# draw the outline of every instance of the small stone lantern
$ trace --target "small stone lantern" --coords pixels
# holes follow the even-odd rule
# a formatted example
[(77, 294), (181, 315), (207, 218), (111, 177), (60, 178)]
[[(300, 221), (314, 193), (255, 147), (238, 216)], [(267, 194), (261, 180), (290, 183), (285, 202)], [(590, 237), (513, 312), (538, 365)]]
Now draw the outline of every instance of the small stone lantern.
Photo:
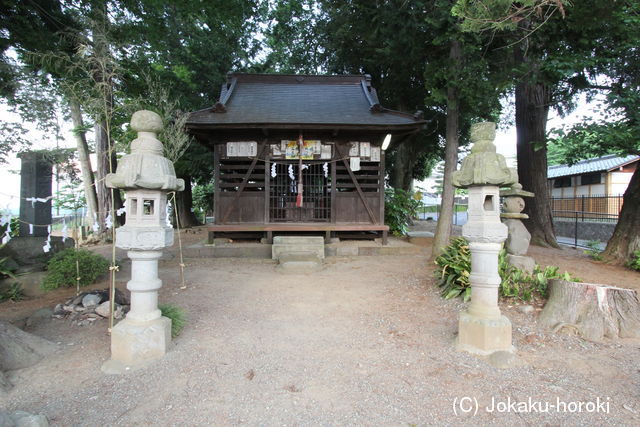
[(162, 254), (162, 249), (173, 244), (173, 229), (166, 222), (167, 192), (184, 190), (184, 180), (176, 178), (173, 163), (163, 156), (163, 144), (156, 138), (163, 126), (160, 116), (154, 112), (142, 110), (134, 113), (130, 125), (139, 135), (131, 144), (131, 153), (120, 160), (116, 173), (106, 175), (106, 185), (111, 188), (125, 189), (126, 225), (116, 229), (116, 246), (126, 250), (132, 262), (132, 276), (126, 287), (131, 291), (131, 308), (125, 319), (114, 327), (111, 334), (111, 359), (103, 365), (103, 372), (118, 373), (130, 368), (138, 367), (163, 356), (166, 352), (171, 341), (171, 320), (162, 316), (158, 306), (158, 291), (163, 283), (158, 277), (158, 260)]
[(513, 266), (529, 273), (533, 272), (535, 265), (534, 259), (526, 256), (529, 247), (531, 236), (521, 220), (528, 218), (527, 214), (522, 213), (525, 206), (524, 197), (534, 197), (534, 193), (523, 190), (521, 183), (514, 183), (510, 189), (500, 191), (500, 194), (504, 198), (504, 208), (505, 212), (501, 214), (502, 221), (508, 227), (508, 236), (505, 245), (507, 253), (507, 261)]
[(468, 222), (463, 226), (462, 235), (470, 242), (471, 262), (470, 282), (471, 286), (471, 300), (468, 310), (460, 314), (459, 322), (458, 349), (477, 354), (487, 355), (497, 351), (512, 351), (511, 330), (511, 323), (500, 311), (498, 304), (498, 291), (501, 281), (498, 270), (498, 256), (502, 243), (507, 237), (507, 226), (500, 222), (499, 195), (499, 187), (512, 184), (518, 181), (516, 170), (507, 167), (504, 157), (497, 153), (493, 141), (495, 137), (495, 123), (486, 122), (472, 125), (470, 138), (474, 144), (469, 155), (464, 159), (460, 170), (453, 173), (453, 186), (469, 189)]

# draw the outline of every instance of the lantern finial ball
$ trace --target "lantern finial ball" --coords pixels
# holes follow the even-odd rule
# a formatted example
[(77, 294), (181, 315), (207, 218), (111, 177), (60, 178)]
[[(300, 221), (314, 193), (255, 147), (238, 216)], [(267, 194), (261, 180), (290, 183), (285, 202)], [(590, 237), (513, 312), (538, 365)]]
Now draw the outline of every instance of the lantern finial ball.
[(163, 123), (161, 117), (156, 113), (152, 111), (146, 110), (139, 110), (134, 113), (131, 118), (130, 124), (132, 129), (137, 132), (152, 132), (156, 133), (160, 132), (163, 128)]

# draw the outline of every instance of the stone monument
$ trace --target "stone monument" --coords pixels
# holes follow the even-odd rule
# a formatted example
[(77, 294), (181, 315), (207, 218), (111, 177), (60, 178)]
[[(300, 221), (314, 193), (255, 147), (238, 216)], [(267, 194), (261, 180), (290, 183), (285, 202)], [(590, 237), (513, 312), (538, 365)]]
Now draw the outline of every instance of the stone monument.
[(527, 272), (532, 273), (535, 267), (535, 261), (533, 258), (526, 256), (529, 247), (531, 236), (521, 220), (528, 218), (527, 214), (522, 213), (525, 205), (523, 197), (534, 197), (534, 193), (523, 190), (521, 184), (515, 182), (510, 189), (501, 191), (500, 195), (505, 198), (504, 205), (505, 212), (501, 214), (502, 222), (508, 227), (508, 236), (505, 243), (505, 247), (507, 252), (507, 261), (512, 265), (517, 268)]
[(516, 170), (507, 167), (504, 157), (497, 153), (493, 141), (495, 137), (495, 123), (485, 122), (472, 125), (470, 138), (474, 144), (469, 155), (464, 159), (460, 170), (453, 174), (453, 186), (469, 189), (468, 222), (463, 226), (462, 234), (470, 242), (471, 262), (470, 282), (471, 286), (471, 300), (467, 311), (460, 313), (458, 341), (457, 345), (458, 349), (481, 355), (487, 355), (499, 351), (512, 351), (511, 323), (500, 311), (498, 304), (498, 289), (501, 281), (498, 271), (498, 256), (502, 243), (507, 237), (507, 226), (500, 221), (499, 196), (499, 187), (513, 184), (518, 180)]
[[(19, 154), (18, 156), (21, 160), (20, 215), (20, 236), (27, 236), (46, 237), (49, 233), (47, 228), (52, 222), (52, 203), (51, 199), (52, 193), (52, 162), (48, 159), (43, 151), (27, 151)], [(36, 224), (36, 226), (30, 228), (28, 224)]]
[(173, 163), (163, 156), (163, 145), (157, 138), (157, 133), (162, 130), (162, 121), (159, 115), (151, 111), (141, 110), (133, 114), (130, 125), (139, 135), (131, 144), (131, 153), (120, 160), (116, 173), (106, 175), (106, 185), (111, 188), (118, 188), (126, 190), (126, 224), (116, 230), (116, 247), (128, 250), (128, 255), (132, 262), (132, 276), (126, 287), (131, 291), (131, 308), (125, 319), (114, 327), (111, 334), (111, 359), (104, 364), (102, 370), (107, 373), (121, 373), (128, 369), (139, 367), (165, 355), (171, 340), (171, 320), (162, 316), (158, 306), (158, 291), (163, 283), (158, 277), (158, 260), (162, 254), (162, 248), (173, 245), (173, 228), (166, 223), (167, 192), (184, 190), (184, 180), (176, 178)]

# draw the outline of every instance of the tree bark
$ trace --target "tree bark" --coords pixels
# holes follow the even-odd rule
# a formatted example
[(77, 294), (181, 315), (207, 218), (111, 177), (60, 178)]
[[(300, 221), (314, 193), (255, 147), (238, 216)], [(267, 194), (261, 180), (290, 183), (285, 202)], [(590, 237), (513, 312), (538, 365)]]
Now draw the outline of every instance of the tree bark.
[(623, 196), (623, 205), (613, 234), (602, 254), (603, 258), (609, 261), (617, 263), (623, 263), (630, 259), (634, 251), (640, 250), (640, 167), (636, 167), (629, 184)]
[(181, 192), (176, 192), (177, 217), (178, 219), (180, 228), (188, 228), (200, 225), (200, 224), (194, 212), (192, 212), (193, 203), (192, 199), (191, 178), (190, 176), (183, 176), (181, 177), (185, 182), (185, 189)]
[[(452, 183), (452, 176), (457, 167), (458, 157), (459, 135), (459, 91), (456, 81), (449, 83), (447, 90), (446, 140), (445, 151), (445, 160), (443, 176), (443, 188), (440, 212), (438, 218), (433, 245), (432, 255), (432, 259), (440, 255), (448, 244), (451, 236), (454, 206), (455, 189)], [(462, 57), (462, 46), (460, 41), (452, 40), (450, 46), (450, 65), (454, 71), (461, 67)]]
[(105, 226), (105, 217), (111, 213), (112, 221), (116, 222), (115, 210), (119, 209), (122, 205), (119, 191), (113, 190), (113, 202), (111, 189), (106, 187), (105, 178), (108, 173), (115, 173), (117, 165), (116, 155), (111, 138), (110, 126), (113, 113), (113, 79), (109, 73), (108, 64), (110, 60), (109, 46), (106, 37), (106, 30), (108, 25), (107, 4), (102, 0), (92, 1), (92, 32), (94, 48), (94, 58), (95, 67), (92, 71), (95, 86), (100, 97), (101, 110), (95, 112), (96, 118), (95, 131), (97, 166), (97, 173), (96, 190), (98, 202), (98, 221), (102, 232), (106, 231)]
[(84, 131), (80, 131), (83, 127), (83, 121), (79, 103), (75, 100), (71, 99), (69, 103), (72, 121), (75, 129), (74, 136), (76, 143), (83, 182), (84, 192), (87, 205), (87, 215), (90, 220), (94, 218), (98, 210), (96, 189), (94, 183), (94, 175), (90, 160), (88, 145)]
[(547, 178), (546, 126), (550, 101), (550, 89), (545, 84), (524, 82), (517, 84), (515, 92), (517, 144), (517, 159), (519, 180), (525, 190), (535, 192), (535, 197), (527, 200), (524, 212), (530, 217), (523, 222), (531, 234), (531, 243), (543, 246), (558, 247), (553, 226)]
[(550, 328), (555, 332), (566, 329), (576, 333), (587, 340), (600, 341), (606, 338), (640, 338), (640, 301), (635, 290), (619, 288), (611, 286), (585, 283), (578, 283), (555, 279), (549, 282), (549, 299), (541, 313), (538, 320), (542, 325)]
[(402, 144), (398, 145), (395, 149), (394, 154), (393, 166), (389, 176), (389, 183), (391, 187), (401, 189), (406, 191), (410, 191), (412, 187), (413, 167), (415, 160), (414, 151), (408, 141), (406, 141)]

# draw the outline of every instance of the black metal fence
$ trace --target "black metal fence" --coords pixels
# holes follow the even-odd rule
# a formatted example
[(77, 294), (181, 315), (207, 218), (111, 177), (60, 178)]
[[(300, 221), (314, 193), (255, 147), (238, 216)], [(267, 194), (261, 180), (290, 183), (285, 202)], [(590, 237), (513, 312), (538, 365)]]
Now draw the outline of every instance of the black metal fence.
[(623, 203), (623, 198), (621, 194), (616, 196), (582, 196), (571, 198), (551, 198), (552, 214), (554, 218), (561, 218), (572, 219), (576, 221), (588, 221), (616, 223)]
[(623, 196), (581, 196), (573, 198), (551, 198), (551, 204), (555, 230), (559, 242), (571, 244), (576, 247), (583, 247), (594, 241), (607, 242), (611, 236), (616, 225), (623, 202)]

